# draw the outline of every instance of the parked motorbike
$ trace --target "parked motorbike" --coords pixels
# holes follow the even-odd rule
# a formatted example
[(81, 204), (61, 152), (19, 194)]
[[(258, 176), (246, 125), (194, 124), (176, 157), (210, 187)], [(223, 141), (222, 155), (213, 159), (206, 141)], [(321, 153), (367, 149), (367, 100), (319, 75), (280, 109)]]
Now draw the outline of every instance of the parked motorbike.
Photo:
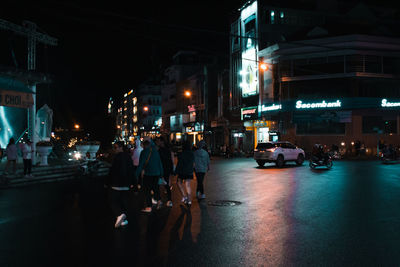
[(327, 169), (331, 169), (333, 165), (332, 158), (332, 156), (328, 154), (323, 158), (321, 159), (314, 158), (316, 157), (311, 157), (309, 164), (309, 165), (311, 169), (315, 169), (316, 167), (323, 166), (327, 168)]

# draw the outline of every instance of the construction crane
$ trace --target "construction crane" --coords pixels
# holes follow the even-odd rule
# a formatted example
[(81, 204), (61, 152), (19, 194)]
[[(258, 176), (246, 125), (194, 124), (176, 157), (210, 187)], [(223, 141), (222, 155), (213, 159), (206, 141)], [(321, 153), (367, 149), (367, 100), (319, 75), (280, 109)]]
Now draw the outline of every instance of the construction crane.
[[(27, 69), (30, 71), (34, 71), (36, 68), (36, 44), (41, 43), (53, 46), (57, 46), (58, 40), (46, 34), (41, 33), (37, 31), (37, 25), (30, 21), (23, 21), (22, 26), (0, 19), (0, 29), (14, 32), (16, 34), (21, 35), (27, 37), (28, 43), (28, 50)], [(33, 93), (33, 105), (29, 108), (28, 113), (28, 135), (34, 145), (36, 144), (35, 126), (36, 112), (36, 82), (28, 85)], [(32, 154), (32, 163), (35, 164), (35, 158)]]

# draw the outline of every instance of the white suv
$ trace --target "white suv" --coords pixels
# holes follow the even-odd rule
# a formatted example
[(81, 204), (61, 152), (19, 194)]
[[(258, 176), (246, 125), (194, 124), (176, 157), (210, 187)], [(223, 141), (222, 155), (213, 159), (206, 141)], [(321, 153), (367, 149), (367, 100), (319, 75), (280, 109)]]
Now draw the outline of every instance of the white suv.
[(285, 162), (290, 161), (294, 161), (298, 165), (302, 165), (305, 158), (305, 154), (303, 150), (288, 142), (267, 142), (265, 143), (258, 143), (257, 147), (254, 151), (254, 158), (259, 166), (263, 166), (267, 162), (275, 162), (278, 168), (284, 167)]

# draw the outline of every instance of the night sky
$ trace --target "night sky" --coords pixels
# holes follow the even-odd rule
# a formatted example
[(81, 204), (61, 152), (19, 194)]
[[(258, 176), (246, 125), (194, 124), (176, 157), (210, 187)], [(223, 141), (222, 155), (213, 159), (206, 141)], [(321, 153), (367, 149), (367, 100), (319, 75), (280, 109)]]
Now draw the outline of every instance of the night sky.
[[(153, 74), (162, 73), (163, 67), (168, 66), (174, 53), (181, 49), (203, 51), (228, 60), (229, 27), (231, 15), (243, 2), (235, 0), (216, 7), (215, 1), (144, 1), (137, 5), (135, 1), (98, 1), (95, 5), (79, 1), (39, 1), (9, 1), (0, 9), (0, 18), (22, 26), (22, 20), (30, 20), (36, 23), (42, 31), (59, 40), (58, 47), (45, 47), (42, 43), (37, 46), (37, 71), (51, 75), (55, 81), (51, 84), (38, 86), (39, 102), (46, 103), (55, 111), (54, 123), (56, 127), (71, 128), (73, 123), (77, 122), (94, 134), (110, 122), (104, 120), (108, 97), (119, 98), (130, 89), (133, 89)], [(13, 51), (19, 68), (25, 69), (27, 48), (25, 38), (0, 30), (1, 40), (0, 65), (15, 67), (11, 51)]]
[[(40, 43), (37, 48), (37, 70), (51, 75), (55, 81), (51, 84), (38, 86), (39, 104), (47, 103), (55, 112), (54, 123), (56, 127), (71, 128), (74, 123), (79, 123), (94, 135), (100, 135), (104, 128), (112, 127), (112, 121), (105, 120), (108, 97), (119, 98), (130, 89), (134, 89), (153, 74), (162, 73), (163, 67), (168, 66), (174, 53), (181, 49), (207, 52), (216, 56), (228, 63), (229, 49), (229, 26), (233, 14), (245, 1), (239, 0), (223, 1), (140, 1), (108, 1), (99, 1), (94, 4), (83, 1), (3, 1), (0, 10), (0, 18), (21, 25), (23, 20), (30, 20), (36, 23), (42, 31), (59, 40), (58, 47), (46, 47)], [(11, 54), (13, 50), (19, 68), (26, 68), (26, 39), (0, 30), (0, 65), (15, 67)]]

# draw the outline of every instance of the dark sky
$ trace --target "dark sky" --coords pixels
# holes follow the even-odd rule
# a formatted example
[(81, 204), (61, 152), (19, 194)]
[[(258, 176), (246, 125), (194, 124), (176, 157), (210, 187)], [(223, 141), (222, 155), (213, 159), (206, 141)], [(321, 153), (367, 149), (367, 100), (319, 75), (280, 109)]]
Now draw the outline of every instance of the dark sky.
[[(160, 72), (160, 67), (168, 65), (173, 54), (180, 49), (194, 50), (198, 48), (221, 57), (228, 57), (228, 36), (219, 32), (228, 33), (231, 15), (244, 1), (228, 1), (222, 5), (216, 6), (217, 1), (139, 1), (116, 1), (99, 1), (95, 4), (78, 1), (56, 1), (6, 1), (0, 10), (0, 18), (21, 25), (23, 20), (30, 20), (36, 23), (42, 31), (59, 40), (58, 47), (46, 47), (40, 44), (37, 48), (37, 70), (54, 76), (54, 84), (39, 86), (40, 91), (55, 112), (55, 126), (70, 127), (73, 122), (80, 122), (83, 127), (93, 129), (93, 124), (101, 123), (101, 119), (105, 116), (106, 105), (109, 97), (119, 97), (148, 78), (151, 73)], [(15, 66), (10, 52), (14, 50), (19, 68), (26, 68), (26, 42), (24, 38), (0, 31), (1, 44), (0, 65)]]

